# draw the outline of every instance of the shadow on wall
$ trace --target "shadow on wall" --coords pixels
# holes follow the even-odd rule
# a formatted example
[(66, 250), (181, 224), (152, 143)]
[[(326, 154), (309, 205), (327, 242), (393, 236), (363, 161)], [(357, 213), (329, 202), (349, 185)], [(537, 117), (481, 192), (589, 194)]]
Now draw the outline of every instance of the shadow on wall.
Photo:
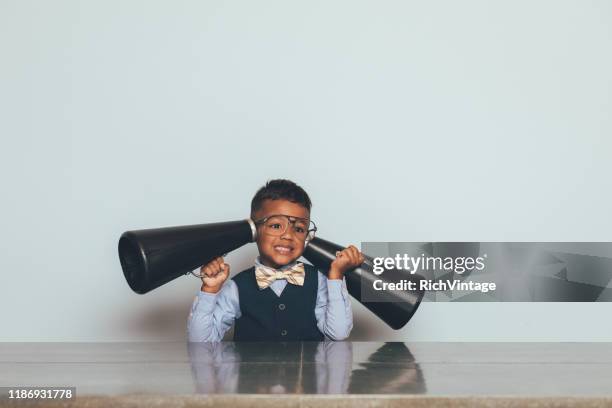
[[(401, 331), (395, 331), (387, 325), (364, 306), (357, 301), (353, 299), (352, 304), (354, 325), (348, 340), (355, 341), (389, 341), (397, 339), (397, 334)], [(408, 322), (406, 326), (407, 327), (411, 324)]]
[(174, 301), (170, 302), (166, 301), (162, 302), (156, 301), (147, 302), (145, 309), (139, 308), (125, 311), (116, 321), (118, 327), (114, 328), (113, 331), (120, 331), (125, 333), (129, 333), (129, 337), (134, 337), (139, 341), (182, 341), (187, 339), (186, 330), (187, 324), (187, 320), (193, 296), (179, 302)]
[[(113, 332), (129, 333), (131, 338), (135, 338), (139, 341), (187, 341), (187, 319), (195, 294), (184, 295), (190, 290), (182, 286), (193, 287), (193, 283), (187, 276), (184, 280), (189, 280), (186, 285), (178, 285), (180, 290), (172, 290), (176, 295), (169, 299), (167, 294), (161, 292), (155, 295), (162, 299), (152, 299), (145, 302), (144, 308), (125, 308), (123, 313), (115, 321), (117, 326), (108, 331)], [(386, 341), (389, 333), (394, 331), (370, 313), (364, 306), (353, 300), (354, 327), (348, 340), (357, 341)], [(224, 335), (224, 340), (233, 340), (233, 327)], [(176, 299), (181, 299), (180, 303)]]
[[(123, 282), (129, 293), (126, 297), (126, 303), (116, 308), (122, 311), (113, 320), (114, 327), (109, 328), (109, 333), (128, 333), (127, 337), (133, 338), (137, 341), (187, 341), (187, 321), (193, 301), (199, 290), (201, 283), (199, 279), (191, 275), (187, 275), (178, 278), (144, 295), (136, 294), (129, 289), (127, 282)], [(230, 254), (225, 259), (230, 264), (232, 276), (252, 265), (257, 253), (257, 249), (254, 245), (250, 245), (245, 248)], [(225, 339), (231, 340), (233, 333), (233, 329), (226, 333)], [(120, 278), (125, 281), (122, 273)]]

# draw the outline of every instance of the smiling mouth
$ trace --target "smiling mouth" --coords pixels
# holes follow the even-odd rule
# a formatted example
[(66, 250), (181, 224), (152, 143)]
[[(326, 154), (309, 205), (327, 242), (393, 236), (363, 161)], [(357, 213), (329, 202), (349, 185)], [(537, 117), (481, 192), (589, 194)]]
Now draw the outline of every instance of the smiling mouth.
[(289, 254), (293, 251), (293, 248), (291, 247), (283, 246), (277, 245), (279, 246), (274, 246), (274, 248), (276, 252), (284, 255)]

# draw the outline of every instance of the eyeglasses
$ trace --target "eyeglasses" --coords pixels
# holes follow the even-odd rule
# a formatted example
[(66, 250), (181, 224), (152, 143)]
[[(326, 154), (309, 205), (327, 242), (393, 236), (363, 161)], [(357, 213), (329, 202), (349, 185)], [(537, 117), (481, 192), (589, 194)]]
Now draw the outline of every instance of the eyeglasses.
[(289, 225), (291, 224), (295, 235), (301, 240), (310, 240), (314, 238), (317, 228), (314, 222), (307, 219), (278, 214), (279, 215), (273, 215), (254, 221), (255, 225), (263, 225), (263, 232), (272, 236), (280, 236), (286, 233)]

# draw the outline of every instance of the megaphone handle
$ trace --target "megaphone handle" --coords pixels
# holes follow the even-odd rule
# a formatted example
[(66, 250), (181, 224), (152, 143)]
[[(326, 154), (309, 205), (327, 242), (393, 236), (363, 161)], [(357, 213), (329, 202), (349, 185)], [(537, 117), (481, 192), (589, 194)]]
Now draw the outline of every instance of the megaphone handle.
[(195, 274), (194, 271), (189, 271), (185, 273), (185, 275), (189, 275), (190, 274), (197, 278), (201, 279), (204, 277), (200, 274)]
[[(197, 278), (201, 279), (204, 277), (200, 274), (195, 274), (194, 271), (189, 271), (184, 274), (186, 275), (190, 275), (190, 274)], [(225, 253), (220, 256), (223, 257), (227, 256), (228, 253)], [(202, 267), (198, 268), (199, 269)]]
[[(362, 253), (363, 257), (364, 255), (364, 260), (361, 264), (354, 268), (357, 268), (363, 266), (364, 264), (372, 267), (373, 265), (373, 258), (369, 256)], [(336, 258), (340, 252), (341, 251), (336, 251), (335, 256), (336, 254)], [(360, 251), (361, 253), (361, 248)]]

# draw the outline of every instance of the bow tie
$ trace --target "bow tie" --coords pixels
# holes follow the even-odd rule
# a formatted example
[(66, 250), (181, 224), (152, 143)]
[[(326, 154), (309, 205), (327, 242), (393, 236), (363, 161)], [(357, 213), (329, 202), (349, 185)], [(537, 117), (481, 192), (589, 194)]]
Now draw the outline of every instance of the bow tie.
[(304, 265), (302, 263), (298, 263), (292, 267), (285, 270), (278, 270), (262, 265), (257, 266), (255, 270), (256, 280), (260, 289), (265, 289), (273, 282), (278, 279), (286, 279), (287, 282), (298, 286), (303, 286), (305, 275)]

